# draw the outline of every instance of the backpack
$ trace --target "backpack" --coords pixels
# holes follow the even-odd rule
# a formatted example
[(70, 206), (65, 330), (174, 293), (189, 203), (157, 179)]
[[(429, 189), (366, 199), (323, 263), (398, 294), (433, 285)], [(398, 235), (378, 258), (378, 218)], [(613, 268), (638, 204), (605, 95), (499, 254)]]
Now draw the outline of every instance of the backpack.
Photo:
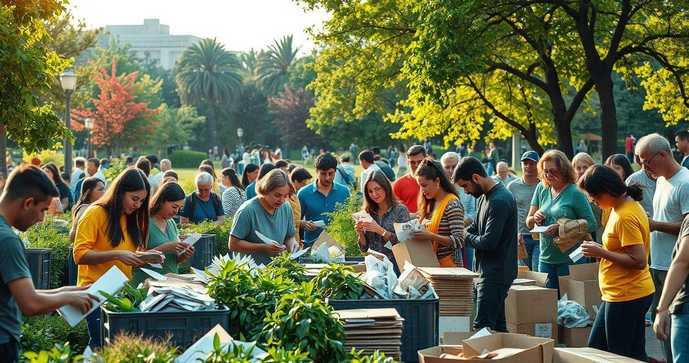
[[(196, 195), (196, 192), (191, 192), (187, 197), (185, 201), (185, 205), (190, 202), (189, 218), (190, 220), (193, 218), (196, 205), (198, 198)], [(220, 200), (218, 196), (215, 192), (211, 192), (211, 198), (214, 210), (217, 211), (220, 205)]]

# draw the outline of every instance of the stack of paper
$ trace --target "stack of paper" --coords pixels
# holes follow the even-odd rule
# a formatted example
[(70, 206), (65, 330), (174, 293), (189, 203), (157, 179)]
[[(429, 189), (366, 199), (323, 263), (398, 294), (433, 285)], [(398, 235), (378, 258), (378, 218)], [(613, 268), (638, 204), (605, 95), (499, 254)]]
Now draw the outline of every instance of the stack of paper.
[(214, 299), (208, 296), (206, 288), (201, 284), (195, 281), (193, 275), (180, 275), (170, 274), (163, 276), (147, 269), (142, 269), (156, 280), (148, 280), (145, 285), (149, 287), (147, 298), (141, 304), (139, 308), (141, 312), (172, 311), (193, 311), (217, 309), (217, 305)]
[(434, 268), (424, 267), (419, 269), (423, 275), (427, 277), (440, 299), (440, 316), (471, 316), (473, 311), (472, 293), (473, 287), (473, 280), (477, 274), (464, 268)]
[(397, 361), (401, 360), (402, 331), (404, 319), (400, 317), (396, 309), (392, 308), (387, 308), (383, 309), (365, 309), (343, 310), (336, 311), (341, 321), (345, 323), (344, 327), (346, 335), (345, 344), (345, 350), (349, 352), (352, 348), (356, 348), (357, 351), (364, 350), (364, 354), (371, 354), (377, 350), (385, 353), (386, 357), (390, 357)]

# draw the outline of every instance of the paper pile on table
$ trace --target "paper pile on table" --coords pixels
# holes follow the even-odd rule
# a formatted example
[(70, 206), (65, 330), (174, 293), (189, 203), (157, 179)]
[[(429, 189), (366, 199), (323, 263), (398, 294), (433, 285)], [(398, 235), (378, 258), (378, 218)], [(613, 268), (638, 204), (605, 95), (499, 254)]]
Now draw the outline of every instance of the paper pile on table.
[(344, 322), (344, 327), (346, 335), (345, 342), (345, 350), (350, 352), (353, 347), (358, 351), (363, 350), (366, 355), (372, 354), (377, 350), (385, 353), (385, 357), (390, 357), (398, 361), (401, 360), (402, 331), (404, 319), (398, 313), (396, 309), (392, 308), (386, 308), (382, 309), (364, 309), (342, 310), (335, 311), (339, 316), (340, 320)]
[(477, 274), (464, 268), (435, 268), (423, 267), (419, 269), (424, 276), (430, 281), (440, 299), (440, 316), (471, 316), (473, 311), (472, 293), (473, 287), (473, 280)]
[[(170, 274), (163, 276), (158, 274), (154, 279), (147, 280), (145, 286), (149, 287), (147, 297), (138, 308), (142, 312), (171, 311), (190, 311), (213, 310), (218, 308), (215, 300), (208, 295), (207, 290), (201, 283), (194, 281), (195, 277), (193, 274), (185, 275)], [(141, 269), (150, 274), (147, 269)]]

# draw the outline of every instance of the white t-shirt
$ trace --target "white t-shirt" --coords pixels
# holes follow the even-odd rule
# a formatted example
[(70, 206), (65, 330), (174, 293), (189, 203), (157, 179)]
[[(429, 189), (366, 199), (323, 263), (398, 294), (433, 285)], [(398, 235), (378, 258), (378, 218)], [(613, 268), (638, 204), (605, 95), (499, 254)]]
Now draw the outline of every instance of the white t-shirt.
[[(689, 170), (683, 167), (680, 171), (668, 180), (661, 176), (657, 179), (655, 192), (653, 200), (653, 220), (666, 223), (679, 222), (683, 220), (683, 215), (689, 213)], [(670, 234), (658, 231), (651, 232), (651, 268), (658, 270), (668, 271), (671, 261), (672, 252), (677, 240), (677, 234)]]
[(245, 167), (249, 164), (251, 163), (250, 158), (250, 154), (248, 152), (244, 152), (242, 156), (242, 159)]
[(627, 186), (635, 183), (639, 184), (644, 187), (643, 190), (643, 199), (639, 202), (645, 211), (649, 214), (653, 215), (653, 200), (656, 188), (656, 181), (647, 176), (646, 171), (640, 170), (630, 175), (626, 181)]
[(376, 170), (381, 170), (379, 166), (374, 163), (369, 166), (369, 168), (364, 170), (361, 175), (360, 186), (360, 191), (363, 195), (364, 191), (364, 186), (367, 178), (369, 174)]

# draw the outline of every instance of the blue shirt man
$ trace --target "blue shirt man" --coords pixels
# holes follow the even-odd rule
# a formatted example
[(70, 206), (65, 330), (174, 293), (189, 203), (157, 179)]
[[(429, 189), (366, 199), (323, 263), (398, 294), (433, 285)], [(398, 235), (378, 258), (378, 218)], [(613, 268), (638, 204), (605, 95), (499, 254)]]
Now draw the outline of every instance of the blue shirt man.
[(333, 212), (337, 203), (345, 203), (350, 194), (348, 187), (333, 181), (337, 172), (337, 161), (331, 154), (327, 153), (318, 156), (315, 161), (317, 179), (315, 182), (304, 187), (298, 192), (298, 197), (300, 204), (303, 218), (307, 221), (304, 242), (306, 246), (311, 246), (322, 232), (322, 228), (318, 227), (314, 222), (319, 221), (323, 221), (326, 226), (330, 219), (324, 214)]

